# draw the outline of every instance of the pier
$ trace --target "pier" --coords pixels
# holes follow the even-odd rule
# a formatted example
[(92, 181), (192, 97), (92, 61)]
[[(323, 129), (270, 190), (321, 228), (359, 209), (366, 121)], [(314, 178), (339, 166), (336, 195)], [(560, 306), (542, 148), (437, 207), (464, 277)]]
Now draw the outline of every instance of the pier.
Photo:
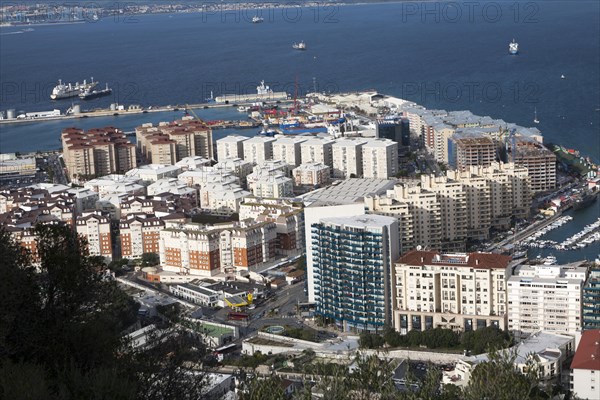
[[(7, 124), (35, 123), (41, 122), (87, 118), (113, 116), (142, 114), (149, 113), (175, 111), (184, 111), (190, 109), (205, 109), (216, 108), (237, 107), (241, 105), (251, 106), (253, 102), (241, 102), (233, 104), (228, 104), (212, 102), (202, 103), (179, 105), (153, 106), (143, 107), (132, 105), (126, 107), (114, 109), (100, 109), (85, 111), (77, 113), (35, 118), (8, 118), (0, 119), (0, 125)], [(214, 129), (225, 128), (236, 128), (235, 121), (222, 121), (230, 124), (215, 124)], [(250, 125), (239, 124), (238, 128), (249, 128), (259, 126), (249, 121), (245, 121)]]

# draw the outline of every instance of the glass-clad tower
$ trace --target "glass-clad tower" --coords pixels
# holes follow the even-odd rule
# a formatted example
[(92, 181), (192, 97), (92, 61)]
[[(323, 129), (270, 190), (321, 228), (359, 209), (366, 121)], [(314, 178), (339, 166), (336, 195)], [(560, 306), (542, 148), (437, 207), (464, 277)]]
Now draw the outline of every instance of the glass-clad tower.
[(392, 311), (391, 291), (393, 265), (399, 254), (398, 222), (395, 218), (376, 215), (362, 215), (351, 217), (322, 218), (311, 226), (314, 269), (314, 277), (316, 313), (332, 320), (343, 330), (358, 332), (366, 330), (371, 331), (381, 330), (384, 324), (391, 323)]

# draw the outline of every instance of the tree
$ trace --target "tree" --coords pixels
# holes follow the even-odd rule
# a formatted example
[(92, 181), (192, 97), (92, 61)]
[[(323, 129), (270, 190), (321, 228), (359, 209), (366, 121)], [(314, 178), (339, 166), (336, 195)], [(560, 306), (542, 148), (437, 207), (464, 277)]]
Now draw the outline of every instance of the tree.
[(160, 263), (160, 259), (158, 254), (150, 252), (151, 253), (143, 253), (141, 257), (142, 264), (144, 267), (157, 265)]
[(492, 351), (488, 354), (489, 360), (478, 364), (473, 371), (468, 385), (463, 392), (464, 399), (469, 400), (494, 399), (497, 400), (522, 400), (529, 399), (534, 389), (537, 385), (537, 373), (531, 361), (525, 375), (516, 368), (514, 363), (517, 356), (516, 351), (504, 351)]
[(0, 230), (0, 398), (15, 398), (98, 399), (149, 400), (170, 398), (199, 399), (206, 384), (205, 375), (194, 372), (193, 367), (204, 364), (208, 353), (203, 343), (177, 328), (176, 317), (161, 327), (160, 334), (149, 348), (131, 349), (123, 336), (123, 331), (137, 319), (138, 305), (112, 281), (103, 279), (106, 268), (101, 258), (88, 256), (85, 243), (70, 227), (54, 225), (40, 226), (35, 229), (37, 250), (40, 260), (38, 269), (31, 267), (30, 257), (4, 230)]

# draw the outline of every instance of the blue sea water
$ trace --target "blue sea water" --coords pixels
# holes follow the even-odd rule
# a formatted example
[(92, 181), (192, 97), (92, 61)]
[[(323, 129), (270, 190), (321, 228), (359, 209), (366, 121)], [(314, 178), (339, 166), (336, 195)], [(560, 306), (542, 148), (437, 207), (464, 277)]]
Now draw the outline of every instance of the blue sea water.
[[(162, 105), (202, 102), (209, 94), (252, 92), (262, 78), (274, 88), (293, 93), (297, 78), (301, 95), (316, 86), (319, 91), (345, 91), (371, 88), (415, 101), (430, 108), (463, 109), (531, 127), (535, 107), (541, 122), (538, 126), (547, 140), (583, 150), (596, 160), (600, 160), (598, 145), (600, 126), (600, 20), (600, 4), (597, 0), (565, 1), (540, 1), (452, 2), (453, 8), (442, 2), (379, 4), (312, 9), (283, 8), (261, 11), (266, 21), (261, 24), (249, 23), (254, 11), (217, 14), (187, 14), (107, 17), (95, 23), (35, 27), (34, 31), (11, 35), (22, 28), (0, 28), (0, 109), (34, 110), (67, 109), (70, 100), (50, 101), (49, 95), (57, 80), (73, 82), (92, 77), (115, 88), (114, 96), (83, 103), (84, 108), (104, 107), (117, 101), (123, 104)], [(38, 131), (2, 126), (0, 134), (0, 151), (34, 150), (40, 136), (58, 134), (42, 128)], [(508, 56), (508, 43), (514, 38), (520, 43), (520, 55)], [(308, 50), (304, 52), (292, 50), (292, 43), (301, 40), (307, 42)]]
[[(69, 108), (71, 100), (51, 101), (49, 95), (57, 80), (73, 82), (93, 77), (103, 85), (106, 81), (114, 90), (113, 96), (82, 103), (83, 108), (107, 107), (110, 103), (152, 105), (200, 103), (212, 93), (252, 93), (262, 78), (274, 89), (294, 93), (297, 79), (300, 95), (314, 90), (330, 92), (371, 89), (411, 100), (430, 108), (453, 110), (469, 109), (476, 114), (485, 115), (532, 127), (535, 108), (545, 140), (578, 149), (600, 162), (600, 4), (597, 0), (563, 1), (515, 1), (397, 3), (348, 6), (332, 8), (288, 8), (245, 12), (107, 17), (95, 23), (33, 27), (35, 31), (13, 34), (22, 28), (0, 28), (0, 110), (14, 109), (27, 111)], [(66, 126), (90, 127), (112, 125), (128, 131), (143, 122), (153, 122), (180, 117), (178, 113), (160, 113), (19, 125), (0, 125), (0, 152), (25, 151), (58, 148), (60, 130)], [(233, 109), (199, 110), (200, 117), (210, 119), (236, 119), (240, 117)], [(508, 43), (514, 38), (521, 44), (519, 56), (508, 56)], [(308, 51), (294, 51), (291, 44), (301, 40), (307, 43)], [(261, 12), (266, 22), (252, 25), (248, 19)], [(590, 259), (598, 250), (586, 250)], [(233, 131), (218, 131), (219, 136)]]

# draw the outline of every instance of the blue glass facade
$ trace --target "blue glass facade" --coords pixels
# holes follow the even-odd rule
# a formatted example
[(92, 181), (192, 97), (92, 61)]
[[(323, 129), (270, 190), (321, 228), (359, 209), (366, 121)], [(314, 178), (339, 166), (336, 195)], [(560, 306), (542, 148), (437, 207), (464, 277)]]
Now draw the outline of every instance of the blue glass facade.
[(583, 323), (583, 330), (596, 329), (600, 329), (600, 266), (596, 265), (591, 268), (589, 277), (583, 289), (582, 309)]
[(389, 251), (387, 243), (389, 239), (386, 226), (375, 230), (352, 228), (326, 223), (312, 224), (312, 244), (314, 261), (316, 313), (334, 320), (346, 330), (361, 331), (365, 330), (374, 331), (379, 330), (389, 321), (390, 313), (388, 309), (390, 294), (390, 268)]

